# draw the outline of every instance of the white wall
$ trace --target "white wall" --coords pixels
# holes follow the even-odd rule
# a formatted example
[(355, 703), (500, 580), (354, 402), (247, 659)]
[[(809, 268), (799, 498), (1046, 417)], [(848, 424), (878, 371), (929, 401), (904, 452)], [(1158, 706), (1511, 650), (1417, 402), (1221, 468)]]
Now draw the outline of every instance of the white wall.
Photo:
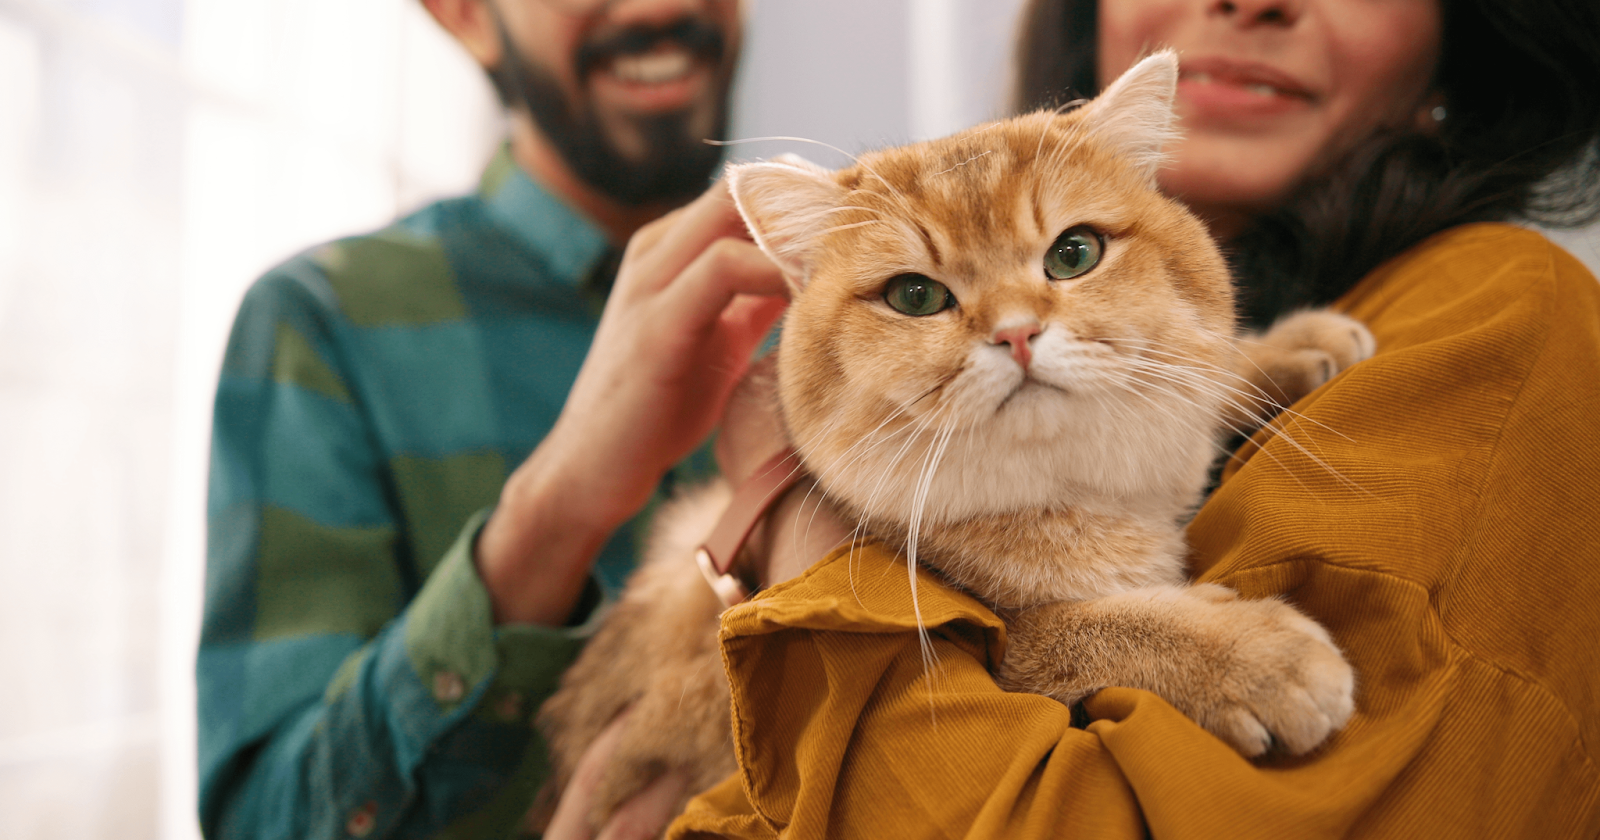
[[(730, 136), (735, 139), (788, 136), (829, 144), (850, 153), (942, 135), (1001, 114), (1009, 81), (1011, 33), (1022, 0), (752, 0), (745, 55), (735, 98), (735, 117)], [(812, 143), (762, 141), (738, 144), (729, 153), (734, 158), (758, 158), (789, 151), (830, 166), (848, 162), (842, 154)]]
[(0, 674), (0, 838), (193, 838), (196, 831), (192, 665), (202, 578), (204, 485), (209, 405), (226, 330), (244, 287), (272, 263), (314, 242), (375, 226), (428, 198), (469, 188), (500, 134), (498, 113), (478, 71), (409, 0), (0, 0)]

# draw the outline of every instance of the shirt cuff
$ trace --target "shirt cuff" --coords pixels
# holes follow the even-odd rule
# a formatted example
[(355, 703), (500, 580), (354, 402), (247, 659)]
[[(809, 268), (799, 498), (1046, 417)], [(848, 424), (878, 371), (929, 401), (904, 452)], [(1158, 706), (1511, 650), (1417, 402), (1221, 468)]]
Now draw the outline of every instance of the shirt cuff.
[(406, 630), (406, 647), (419, 681), (430, 690), (442, 713), (469, 706), (493, 721), (530, 725), (534, 710), (558, 687), (560, 677), (595, 631), (610, 605), (592, 574), (582, 603), (591, 605), (577, 626), (495, 625), (489, 596), (473, 560), (473, 547), (490, 511), (485, 509), (472, 516), (410, 607)]

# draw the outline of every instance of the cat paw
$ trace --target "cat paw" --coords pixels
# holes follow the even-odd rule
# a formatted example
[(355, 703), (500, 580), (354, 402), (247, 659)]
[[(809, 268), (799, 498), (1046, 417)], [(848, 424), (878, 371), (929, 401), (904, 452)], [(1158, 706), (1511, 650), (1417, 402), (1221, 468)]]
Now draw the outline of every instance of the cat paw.
[(1353, 318), (1327, 310), (1306, 310), (1287, 316), (1276, 323), (1264, 334), (1241, 335), (1235, 342), (1236, 355), (1234, 372), (1242, 386), (1230, 414), (1234, 430), (1243, 432), (1268, 421), (1277, 412), (1311, 393), (1344, 370), (1372, 356), (1376, 348), (1375, 340), (1367, 328)]
[(1300, 368), (1302, 381), (1309, 391), (1331, 379), (1340, 372), (1372, 356), (1376, 348), (1375, 340), (1365, 325), (1348, 316), (1327, 310), (1306, 310), (1289, 315), (1275, 324), (1260, 339), (1261, 343), (1289, 353), (1292, 361), (1289, 366)]
[(1179, 703), (1198, 723), (1248, 757), (1256, 757), (1275, 749), (1299, 755), (1315, 748), (1347, 723), (1354, 711), (1354, 673), (1324, 628), (1286, 603), (1275, 600), (1220, 600), (1213, 592), (1191, 592), (1212, 605), (1207, 620), (1215, 647), (1213, 681)]

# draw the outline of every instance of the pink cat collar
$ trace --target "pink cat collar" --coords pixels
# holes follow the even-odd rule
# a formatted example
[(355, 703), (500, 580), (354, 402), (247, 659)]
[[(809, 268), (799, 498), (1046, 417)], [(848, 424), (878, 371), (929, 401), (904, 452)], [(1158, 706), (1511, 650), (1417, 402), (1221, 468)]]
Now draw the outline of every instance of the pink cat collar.
[(707, 539), (696, 552), (696, 562), (711, 587), (727, 608), (741, 603), (749, 597), (751, 590), (744, 577), (733, 572), (734, 563), (751, 532), (770, 507), (804, 476), (795, 450), (785, 448), (762, 465), (735, 491), (733, 499)]

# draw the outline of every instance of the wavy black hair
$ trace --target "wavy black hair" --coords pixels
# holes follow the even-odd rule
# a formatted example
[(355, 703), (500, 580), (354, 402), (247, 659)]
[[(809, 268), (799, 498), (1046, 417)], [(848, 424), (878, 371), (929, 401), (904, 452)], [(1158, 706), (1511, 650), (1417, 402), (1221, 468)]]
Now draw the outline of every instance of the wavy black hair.
[[(1280, 208), (1260, 216), (1226, 245), (1240, 291), (1241, 316), (1246, 326), (1262, 327), (1289, 310), (1333, 302), (1379, 264), (1438, 231), (1467, 222), (1526, 220), (1553, 226), (1579, 226), (1600, 217), (1600, 3), (1595, 0), (1442, 0), (1443, 48), (1432, 86), (1443, 97), (1447, 115), (1434, 134), (1395, 129), (1376, 133), (1308, 177)], [(1096, 91), (1097, 0), (1031, 0), (1021, 22), (1014, 103), (1019, 111), (1053, 106)]]

